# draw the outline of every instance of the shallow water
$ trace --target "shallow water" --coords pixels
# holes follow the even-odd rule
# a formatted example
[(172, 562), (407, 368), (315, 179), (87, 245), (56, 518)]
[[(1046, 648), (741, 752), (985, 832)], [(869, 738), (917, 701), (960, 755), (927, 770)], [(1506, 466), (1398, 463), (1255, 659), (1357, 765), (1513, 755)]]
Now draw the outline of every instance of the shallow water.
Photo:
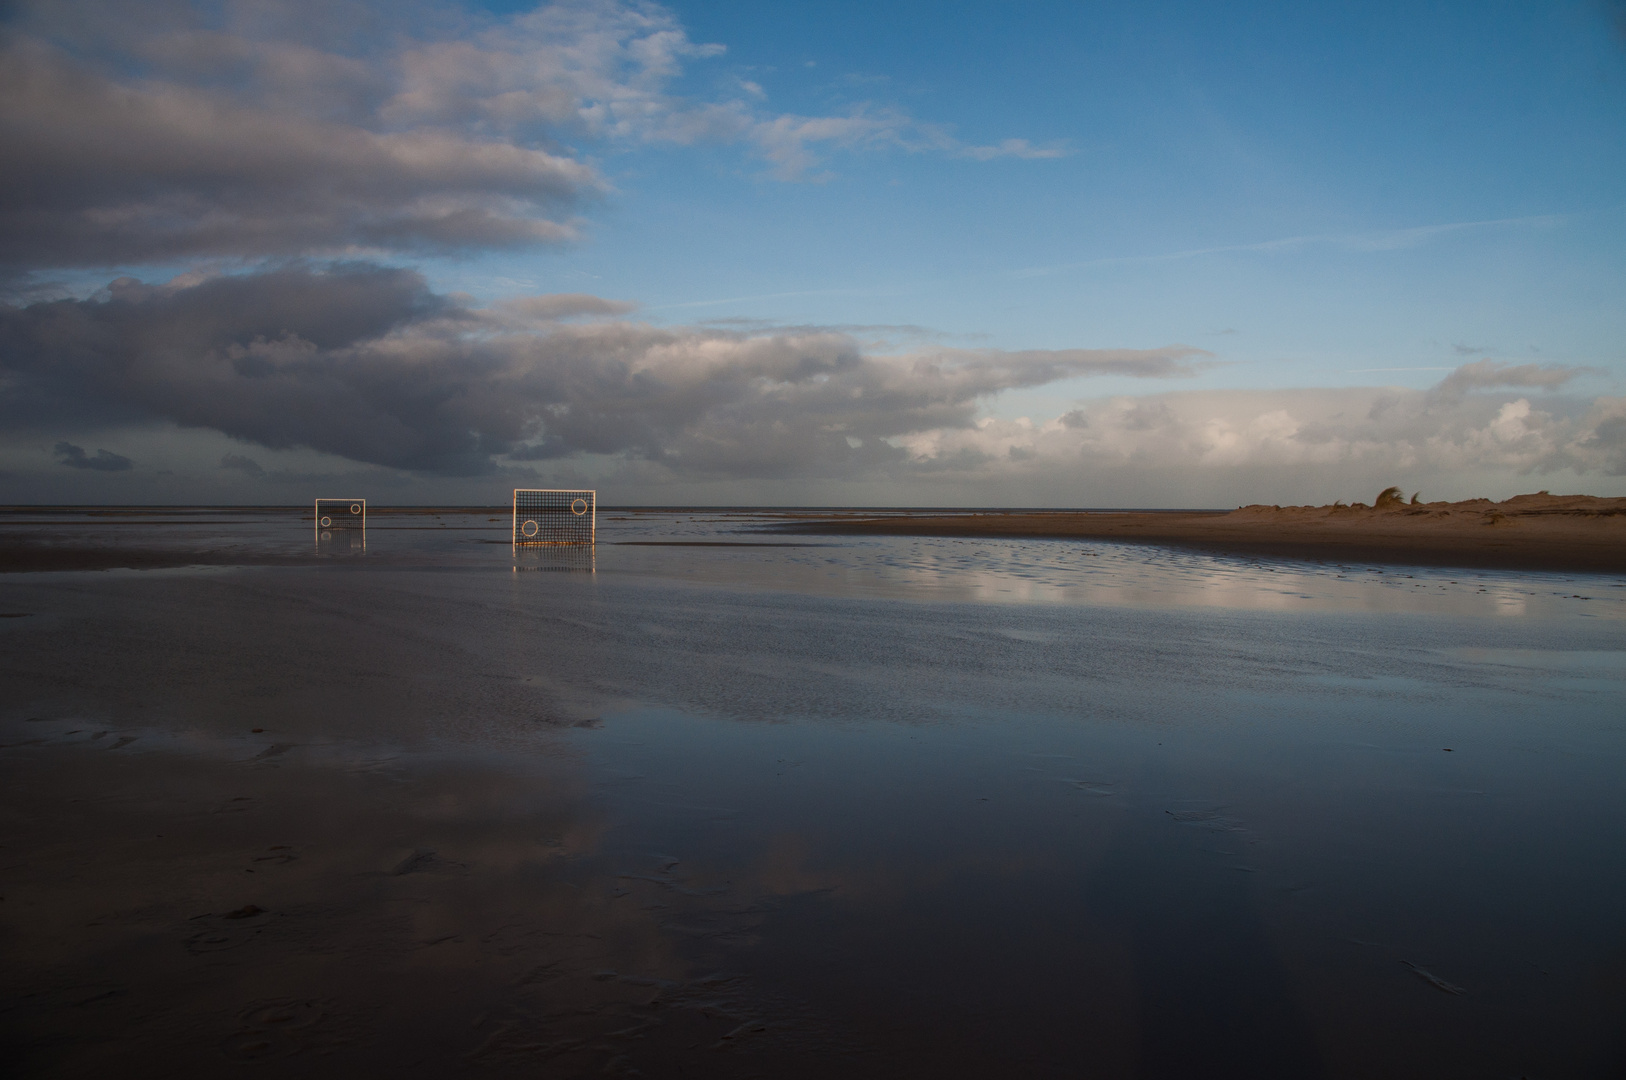
[(1101, 543), (782, 536), (762, 514), (601, 514), (595, 552), (511, 551), (504, 519), (371, 517), (364, 549), (338, 534), (323, 544), (293, 514), (160, 514), (148, 520), (10, 519), (3, 528), (96, 541), (287, 558), (287, 565), (0, 576), (3, 699), (5, 1044), (33, 1075), (287, 1067), (317, 1073), (637, 1075), (1611, 1076), (1626, 1066), (1626, 792), (1626, 603), (1620, 578), (1267, 562)]

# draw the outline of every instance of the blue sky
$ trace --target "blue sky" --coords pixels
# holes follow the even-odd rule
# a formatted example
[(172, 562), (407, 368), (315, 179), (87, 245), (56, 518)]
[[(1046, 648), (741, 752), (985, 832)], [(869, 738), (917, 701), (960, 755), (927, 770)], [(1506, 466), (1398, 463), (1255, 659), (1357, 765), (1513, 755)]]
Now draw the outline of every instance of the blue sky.
[[(59, 410), (58, 433), (21, 424), (4, 461), (19, 493), (77, 471), (95, 493), (138, 482), (139, 467), (93, 476), (48, 448), (59, 440), (157, 461), (184, 477), (188, 452), (222, 499), (250, 480), (260, 495), (347, 470), (433, 500), (475, 481), (497, 491), (514, 476), (594, 480), (632, 500), (986, 503), (1011, 490), (1024, 502), (1165, 505), (1362, 497), (1385, 477), (1454, 497), (1550, 488), (1626, 494), (1626, 287), (1626, 38), (1619, 6), (1590, 1), (1552, 4), (927, 4), (565, 3), (532, 17), (532, 5), (354, 7), (354, 22), (388, 29), (347, 47), (205, 4), (193, 23), (153, 29), (145, 52), (53, 28), (52, 10), (76, 7), (110, 20), (97, 4), (25, 6), (14, 27), (73, 60), (108, 64), (124, 85), (173, 84), (249, 107), (288, 109), (286, 87), (259, 73), (234, 82), (171, 44), (205, 24), (220, 56), (254, 45), (339, 57), (392, 89), (344, 120), (363, 133), (448, 132), (477, 143), (541, 149), (574, 169), (570, 197), (519, 212), (569, 231), (521, 247), (490, 239), (275, 245), (250, 237), (205, 250), (191, 240), (144, 258), (86, 255), (73, 265), (27, 264), (17, 305), (40, 302), (50, 281), (86, 305), (118, 273), (154, 283), (343, 258), (422, 273), (431, 290), (474, 309), (532, 294), (586, 294), (635, 306), (527, 330), (553, 349), (595, 318), (705, 342), (798, 344), (808, 333), (843, 335), (868, 363), (986, 365), (1038, 351), (1071, 357), (1067, 370), (997, 379), (944, 415), (821, 419), (822, 439), (844, 436), (857, 456), (768, 476), (748, 464), (766, 452), (750, 442), (690, 470), (695, 446), (733, 440), (768, 414), (749, 410), (656, 418), (639, 440), (555, 439), (543, 414), (590, 403), (538, 398), (531, 418), (453, 459), (366, 449), (221, 417), (233, 409), (129, 412)], [(425, 105), (411, 97), (411, 41), (499, 56), (513, 54), (554, 74), (468, 90), (469, 68), (434, 76), (487, 111)], [(596, 68), (555, 45), (564, 16), (626, 49)], [(492, 121), (500, 92), (555, 102), (549, 123)], [(262, 473), (220, 471), (218, 445), (254, 453)], [(1082, 351), (1134, 350), (1151, 368), (1081, 359)], [(211, 195), (205, 170), (163, 181)], [(664, 50), (653, 67), (635, 64), (658, 36)], [(1461, 396), (1437, 387), (1466, 364)], [(1183, 347), (1176, 373), (1157, 365)]]
[(1066, 348), (1086, 337), (1148, 347), (1174, 340), (1215, 343), (1250, 365), (1271, 364), (1270, 383), (1342, 383), (1345, 366), (1454, 365), (1456, 343), (1602, 363), (1620, 358), (1626, 209), (1626, 54), (1601, 5), (1500, 5), (1100, 4), (715, 4), (675, 5), (694, 40), (727, 44), (727, 54), (692, 65), (696, 93), (742, 78), (760, 84), (772, 109), (814, 116), (866, 102), (896, 104), (977, 144), (1016, 138), (1067, 148), (1060, 159), (978, 161), (907, 152), (832, 154), (825, 183), (776, 184), (732, 149), (606, 156), (605, 168), (619, 190), (592, 219), (590, 243), (564, 255), (501, 261), (514, 277), (638, 298), (655, 317), (677, 320), (740, 316), (784, 321), (917, 324), (1014, 348)]

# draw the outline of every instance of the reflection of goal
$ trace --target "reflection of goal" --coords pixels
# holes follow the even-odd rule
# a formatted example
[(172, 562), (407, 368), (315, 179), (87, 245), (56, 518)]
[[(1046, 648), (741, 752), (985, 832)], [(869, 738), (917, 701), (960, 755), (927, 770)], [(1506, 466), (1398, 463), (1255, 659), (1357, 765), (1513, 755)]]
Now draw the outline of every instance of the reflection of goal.
[(315, 518), (318, 532), (331, 531), (337, 529), (365, 529), (366, 517), (366, 503), (364, 499), (315, 499)]
[(517, 545), (591, 545), (595, 542), (596, 491), (590, 490), (514, 489), (513, 543)]

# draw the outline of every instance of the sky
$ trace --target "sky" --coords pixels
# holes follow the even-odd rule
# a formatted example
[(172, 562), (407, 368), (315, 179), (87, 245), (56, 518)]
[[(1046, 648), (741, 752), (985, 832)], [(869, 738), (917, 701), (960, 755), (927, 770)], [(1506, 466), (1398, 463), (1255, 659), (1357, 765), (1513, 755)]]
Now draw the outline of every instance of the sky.
[(1209, 507), (1367, 500), (1392, 483), (1437, 500), (1543, 491), (1626, 494), (1626, 4), (1601, 0), (1543, 3), (742, 3), (327, 1), (18, 0), (0, 11), (0, 503), (300, 503), (321, 495), (399, 504), (504, 504), (512, 487), (594, 486), (605, 504)]

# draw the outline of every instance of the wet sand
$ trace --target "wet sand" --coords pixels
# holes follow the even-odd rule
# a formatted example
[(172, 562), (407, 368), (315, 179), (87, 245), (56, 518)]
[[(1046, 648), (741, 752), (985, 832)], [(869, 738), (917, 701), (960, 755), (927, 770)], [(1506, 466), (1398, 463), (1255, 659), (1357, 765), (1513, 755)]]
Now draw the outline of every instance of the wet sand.
[[(181, 529), (161, 550), (228, 549), (283, 564), (5, 575), (0, 591), (0, 1051), (16, 1076), (198, 1075), (1043, 1077), (1613, 1075), (1626, 1060), (1626, 827), (1621, 579), (1322, 571), (1106, 545), (880, 539), (757, 547), (754, 521), (709, 512), (602, 519), (599, 553), (510, 552), (503, 522), (444, 512), (436, 529), (370, 530), (365, 545), (317, 545), (297, 517), (203, 527), (203, 514), (99, 534), (102, 547)], [(987, 600), (1028, 581), (1066, 596), (1073, 578), (1100, 583), (1056, 601)]]
[(1168, 545), (1260, 556), (1376, 563), (1618, 573), (1626, 571), (1626, 499), (1539, 494), (1518, 496), (1496, 504), (1488, 500), (1400, 506), (1382, 511), (1362, 506), (1287, 507), (1255, 505), (1228, 512), (972, 512), (941, 514), (902, 512), (873, 515), (857, 512), (798, 515), (788, 530), (833, 535), (871, 534), (1097, 540)]
[[(117, 569), (149, 570), (193, 566), (288, 566), (308, 564), (316, 533), (313, 509), (306, 507), (161, 507), (0, 506), (0, 573), (72, 572)], [(508, 507), (396, 507), (371, 509), (372, 533), (452, 528), (506, 533), (510, 512)], [(320, 545), (330, 550), (363, 544), (367, 529), (335, 528)], [(256, 530), (266, 520), (281, 525), (273, 543)]]

